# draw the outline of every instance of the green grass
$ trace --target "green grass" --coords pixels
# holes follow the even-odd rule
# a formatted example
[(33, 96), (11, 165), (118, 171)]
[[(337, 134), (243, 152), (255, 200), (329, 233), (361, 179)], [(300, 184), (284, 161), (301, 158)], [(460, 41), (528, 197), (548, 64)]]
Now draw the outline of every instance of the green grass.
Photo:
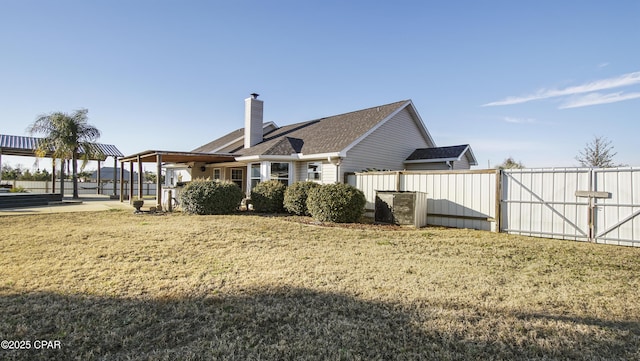
[(0, 350), (0, 359), (129, 360), (223, 359), (236, 360), (279, 359), (409, 360), (420, 359), (463, 360), (467, 359), (508, 360), (551, 359), (640, 359), (640, 249), (521, 237), (477, 231), (434, 228), (416, 230), (377, 226), (327, 227), (301, 223), (299, 217), (142, 215), (113, 211), (0, 217), (0, 340), (61, 340), (61, 350)]

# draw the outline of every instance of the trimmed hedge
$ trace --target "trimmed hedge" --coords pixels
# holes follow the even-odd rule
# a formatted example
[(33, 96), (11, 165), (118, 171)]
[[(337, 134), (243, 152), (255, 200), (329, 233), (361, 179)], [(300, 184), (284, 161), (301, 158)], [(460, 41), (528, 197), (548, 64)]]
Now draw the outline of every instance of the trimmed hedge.
[(284, 208), (289, 212), (298, 215), (310, 215), (307, 208), (307, 200), (309, 191), (320, 186), (318, 183), (310, 181), (300, 181), (293, 184), (286, 189), (284, 196)]
[(194, 180), (187, 184), (182, 191), (180, 197), (180, 204), (183, 211), (187, 213), (200, 215), (221, 214), (228, 214), (232, 213), (238, 209), (244, 196), (243, 192), (235, 183), (224, 181), (198, 180)]
[(284, 212), (284, 197), (286, 186), (278, 180), (270, 180), (268, 181), (258, 183), (251, 191), (251, 201), (254, 211), (265, 213), (275, 213)]
[(327, 184), (310, 190), (308, 196), (307, 203), (307, 207), (310, 214), (315, 220), (323, 222), (350, 223), (358, 222), (364, 214), (366, 201), (364, 193), (358, 189), (348, 184)]

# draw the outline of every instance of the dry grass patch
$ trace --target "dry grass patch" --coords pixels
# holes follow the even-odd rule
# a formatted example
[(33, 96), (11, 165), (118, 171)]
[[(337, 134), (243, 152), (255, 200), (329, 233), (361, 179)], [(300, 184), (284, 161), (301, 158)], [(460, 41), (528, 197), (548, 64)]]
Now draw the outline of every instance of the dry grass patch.
[(392, 227), (323, 227), (301, 223), (299, 218), (236, 216), (135, 215), (119, 211), (110, 212), (0, 217), (0, 339), (61, 340), (62, 350), (0, 351), (1, 359), (190, 359), (451, 359), (640, 359), (640, 249), (538, 239), (468, 230), (434, 229), (409, 230)]

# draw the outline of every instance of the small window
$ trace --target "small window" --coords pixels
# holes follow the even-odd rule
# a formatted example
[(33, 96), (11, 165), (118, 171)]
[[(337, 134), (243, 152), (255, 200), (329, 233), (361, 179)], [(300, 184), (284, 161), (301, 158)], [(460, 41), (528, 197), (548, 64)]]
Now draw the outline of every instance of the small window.
[(260, 170), (261, 166), (260, 163), (254, 163), (250, 165), (250, 188), (253, 189), (261, 180)]
[(271, 163), (271, 168), (270, 179), (279, 181), (285, 185), (289, 185), (289, 163), (277, 163), (273, 162), (275, 163)]
[(216, 180), (221, 180), (221, 169), (219, 168), (214, 168), (213, 171), (213, 179)]
[(307, 180), (310, 181), (321, 181), (322, 169), (322, 162), (309, 162), (308, 165), (307, 176)]
[(239, 189), (244, 189), (243, 184), (243, 179), (244, 169), (240, 168), (233, 168), (235, 169), (231, 169), (231, 181), (236, 184), (241, 188)]

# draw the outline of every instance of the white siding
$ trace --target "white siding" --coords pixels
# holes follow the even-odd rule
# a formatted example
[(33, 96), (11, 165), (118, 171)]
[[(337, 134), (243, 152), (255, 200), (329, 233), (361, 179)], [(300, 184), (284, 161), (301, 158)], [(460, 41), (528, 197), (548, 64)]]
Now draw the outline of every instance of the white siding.
[(299, 181), (307, 181), (308, 173), (308, 163), (313, 162), (322, 162), (322, 167), (321, 178), (320, 183), (325, 184), (330, 184), (336, 182), (336, 166), (326, 161), (316, 160), (310, 160), (308, 161), (302, 161), (294, 162), (294, 182)]
[(400, 170), (404, 169), (403, 161), (417, 148), (423, 148), (435, 146), (425, 139), (409, 111), (405, 108), (347, 152), (346, 157), (343, 161), (340, 167), (340, 181), (344, 172), (360, 172), (368, 168), (375, 168), (383, 170)]
[[(334, 165), (328, 162), (323, 162), (322, 167), (322, 183), (325, 184), (331, 184), (336, 183), (337, 179), (337, 167)], [(341, 177), (340, 182), (342, 182), (342, 178)]]
[(446, 163), (442, 162), (438, 162), (434, 163), (411, 163), (405, 164), (406, 171), (407, 170), (448, 170), (450, 169), (448, 165)]
[(293, 168), (294, 166), (293, 175), (294, 176), (293, 181), (294, 183), (300, 181), (306, 181), (307, 175), (307, 162), (293, 162)]
[(470, 164), (466, 155), (463, 155), (462, 159), (459, 161), (454, 161), (453, 164), (453, 169), (456, 170), (463, 170), (470, 169)]

